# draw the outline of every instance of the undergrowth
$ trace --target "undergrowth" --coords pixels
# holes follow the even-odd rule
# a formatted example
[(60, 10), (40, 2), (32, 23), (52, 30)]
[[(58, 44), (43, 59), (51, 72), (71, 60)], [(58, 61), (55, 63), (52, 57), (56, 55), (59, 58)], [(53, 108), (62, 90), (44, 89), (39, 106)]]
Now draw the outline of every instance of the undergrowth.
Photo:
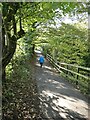
[(38, 118), (39, 118), (40, 111), (39, 110), (39, 102), (37, 88), (36, 81), (33, 74), (34, 74), (34, 67), (35, 57), (30, 58), (26, 56), (22, 56), (17, 59), (12, 59), (11, 63), (8, 65), (7, 69), (6, 73), (7, 72), (6, 82), (3, 82), (3, 89), (2, 106), (3, 120), (28, 120), (26, 119), (32, 120)]

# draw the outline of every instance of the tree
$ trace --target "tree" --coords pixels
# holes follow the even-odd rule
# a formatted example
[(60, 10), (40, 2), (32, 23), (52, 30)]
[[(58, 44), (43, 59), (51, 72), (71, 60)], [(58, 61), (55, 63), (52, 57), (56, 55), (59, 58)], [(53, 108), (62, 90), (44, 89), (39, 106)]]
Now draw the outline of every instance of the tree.
[[(22, 37), (25, 33), (22, 27), (21, 18), (20, 16), (17, 16), (17, 11), (20, 10), (21, 3), (3, 3), (3, 11), (2, 26), (2, 40), (3, 46), (2, 44), (3, 51), (1, 52), (3, 52), (2, 67), (2, 74), (3, 72), (2, 78), (5, 79), (5, 69), (8, 64), (13, 56), (16, 49), (17, 40)], [(20, 21), (19, 26), (20, 26), (20, 30), (18, 32), (17, 29), (17, 20), (18, 20)], [(19, 18), (16, 18), (17, 17)]]
[[(3, 46), (3, 57), (2, 61), (3, 71), (3, 80), (5, 76), (5, 69), (8, 64), (12, 58), (15, 52), (17, 43), (17, 40), (23, 36), (24, 34), (25, 36), (25, 31), (26, 33), (29, 27), (30, 29), (30, 35), (32, 35), (36, 30), (37, 26), (38, 26), (43, 23), (46, 24), (48, 20), (49, 21), (54, 20), (54, 17), (59, 15), (59, 16), (63, 17), (61, 15), (62, 13), (64, 14), (68, 13), (77, 12), (79, 8), (83, 10), (87, 8), (83, 6), (85, 6), (84, 3), (71, 3), (67, 2), (65, 3), (61, 2), (59, 3), (53, 2), (49, 3), (45, 2), (31, 2), (27, 3), (23, 2), (22, 3), (18, 2), (5, 2), (1, 4), (3, 4), (3, 8), (2, 27), (2, 36)], [(58, 10), (58, 9), (62, 10), (62, 12), (61, 14)], [(22, 24), (23, 21), (23, 26)], [(18, 28), (19, 25), (19, 30)], [(36, 35), (35, 33), (34, 36)]]
[[(84, 24), (83, 21), (82, 22), (78, 22), (78, 23), (73, 25), (62, 23), (60, 27), (58, 28), (47, 26), (46, 29), (45, 26), (42, 27), (44, 28), (39, 29), (39, 34), (42, 34), (42, 36), (40, 40), (44, 39), (45, 40), (46, 38), (46, 44), (47, 42), (48, 40), (48, 44), (49, 48), (45, 46), (44, 50), (49, 52), (49, 54), (50, 54), (56, 59), (61, 62), (65, 62), (75, 64), (87, 66), (87, 64), (85, 58), (87, 57), (88, 53), (88, 47), (87, 43), (88, 37), (87, 39), (88, 30), (84, 27), (81, 26), (85, 26), (85, 22)], [(44, 29), (46, 30), (42, 31)]]

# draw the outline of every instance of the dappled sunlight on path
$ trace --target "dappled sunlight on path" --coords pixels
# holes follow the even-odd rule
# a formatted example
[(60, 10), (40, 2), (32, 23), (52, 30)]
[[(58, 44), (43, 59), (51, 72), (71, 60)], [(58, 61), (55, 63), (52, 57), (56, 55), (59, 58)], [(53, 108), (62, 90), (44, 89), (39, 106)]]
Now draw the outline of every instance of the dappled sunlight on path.
[(37, 55), (36, 68), (36, 74), (35, 74), (37, 82), (39, 94), (39, 100), (40, 98), (41, 107), (40, 105), (43, 114), (43, 118), (48, 118), (48, 120), (50, 119), (55, 120), (61, 119), (74, 120), (81, 120), (87, 118), (88, 118), (88, 100), (77, 90), (69, 83), (66, 80), (62, 79), (52, 66), (51, 67), (47, 60), (46, 59), (42, 69), (40, 66), (38, 62), (38, 60), (40, 53)]

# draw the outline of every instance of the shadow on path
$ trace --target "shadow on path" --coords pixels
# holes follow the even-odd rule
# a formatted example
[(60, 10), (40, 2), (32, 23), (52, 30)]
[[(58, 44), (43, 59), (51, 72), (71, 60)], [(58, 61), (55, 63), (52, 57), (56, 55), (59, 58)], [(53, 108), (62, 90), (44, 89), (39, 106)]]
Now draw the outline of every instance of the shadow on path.
[(40, 55), (40, 54), (41, 53), (37, 54), (36, 67), (36, 72), (35, 74), (37, 82), (39, 94), (40, 104), (43, 119), (48, 120), (65, 120), (63, 119), (70, 120), (87, 120), (88, 116), (88, 100), (77, 90), (69, 83), (65, 80), (61, 78), (54, 68), (51, 66), (47, 60), (46, 59), (42, 69), (40, 66), (38, 62), (38, 59)]

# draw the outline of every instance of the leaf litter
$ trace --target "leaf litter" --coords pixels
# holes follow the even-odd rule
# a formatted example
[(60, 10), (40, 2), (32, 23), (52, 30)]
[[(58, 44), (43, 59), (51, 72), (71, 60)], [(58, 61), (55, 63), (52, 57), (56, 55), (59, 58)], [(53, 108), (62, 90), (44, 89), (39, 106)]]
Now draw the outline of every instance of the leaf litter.
[[(2, 116), (3, 120), (39, 120), (41, 119), (40, 114), (41, 114), (40, 111), (40, 107), (39, 109), (40, 102), (39, 100), (37, 86), (34, 74), (35, 72), (35, 68), (34, 64), (35, 60), (35, 56), (31, 61), (27, 59), (28, 60), (22, 61), (25, 63), (23, 64), (14, 64), (17, 66), (14, 66), (13, 70), (12, 79), (8, 80), (6, 80), (5, 84), (3, 81), (3, 87), (2, 91), (3, 89), (2, 106), (2, 111), (3, 115)], [(17, 67), (17, 70), (16, 68), (14, 72), (14, 68), (16, 67)]]

